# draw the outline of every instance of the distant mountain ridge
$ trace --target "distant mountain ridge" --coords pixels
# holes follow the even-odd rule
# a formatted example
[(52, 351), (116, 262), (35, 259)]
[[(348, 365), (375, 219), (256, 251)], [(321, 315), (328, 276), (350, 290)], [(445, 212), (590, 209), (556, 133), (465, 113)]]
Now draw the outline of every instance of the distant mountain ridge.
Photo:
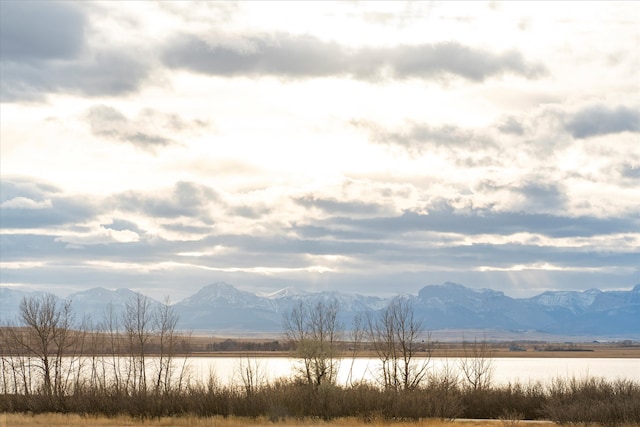
[[(628, 291), (603, 291), (596, 289), (581, 291), (547, 291), (529, 298), (512, 298), (499, 291), (488, 289), (472, 289), (456, 283), (447, 282), (440, 285), (426, 285), (415, 295), (404, 295), (413, 303), (416, 317), (422, 320), (425, 328), (429, 330), (458, 329), (487, 329), (509, 331), (531, 331), (559, 335), (627, 337), (640, 338), (640, 283)], [(337, 299), (341, 307), (340, 320), (348, 328), (355, 313), (376, 312), (384, 308), (389, 298), (331, 291), (310, 292), (289, 288), (266, 294), (257, 294), (239, 289), (229, 283), (219, 282), (204, 287), (194, 294), (172, 305), (180, 317), (178, 327), (182, 329), (215, 333), (274, 333), (282, 331), (282, 315), (299, 301), (314, 302), (321, 300)], [(108, 290), (103, 288), (94, 288), (69, 295), (78, 318), (89, 314), (93, 320), (101, 320), (109, 306), (116, 312), (124, 309), (126, 302), (136, 293), (127, 289)], [(0, 322), (17, 321), (19, 303), (22, 297), (42, 293), (29, 293), (6, 287), (0, 289)], [(161, 303), (152, 299), (153, 306)]]

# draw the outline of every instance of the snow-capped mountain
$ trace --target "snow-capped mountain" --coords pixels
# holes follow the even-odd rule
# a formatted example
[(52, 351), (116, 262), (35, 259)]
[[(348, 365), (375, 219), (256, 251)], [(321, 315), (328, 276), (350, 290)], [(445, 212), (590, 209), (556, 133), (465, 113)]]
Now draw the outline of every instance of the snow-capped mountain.
[(269, 308), (273, 305), (268, 303), (265, 298), (249, 292), (237, 289), (233, 285), (222, 282), (218, 282), (202, 288), (195, 294), (179, 302), (176, 306), (202, 307), (201, 306), (212, 308), (231, 306), (249, 308)]
[(190, 329), (202, 331), (223, 330), (231, 332), (256, 331), (273, 332), (278, 330), (281, 326), (281, 314), (278, 313), (277, 306), (273, 299), (266, 298), (249, 292), (240, 290), (229, 284), (223, 282), (219, 282), (204, 287), (195, 294), (181, 301), (174, 305), (176, 312), (180, 315), (179, 328)]
[(288, 287), (271, 293), (258, 293), (257, 295), (265, 298), (274, 300), (286, 298), (290, 298), (303, 297), (310, 294), (309, 292), (292, 287)]
[(568, 309), (575, 313), (584, 311), (590, 307), (598, 295), (603, 293), (601, 290), (595, 289), (590, 289), (582, 292), (574, 291), (548, 291), (529, 299), (533, 303), (548, 307), (560, 307)]
[[(422, 321), (424, 328), (429, 330), (450, 329), (489, 329), (511, 331), (535, 331), (563, 335), (581, 335), (640, 338), (640, 284), (628, 291), (602, 291), (595, 289), (584, 291), (548, 291), (530, 298), (512, 298), (499, 291), (488, 289), (474, 289), (448, 282), (441, 285), (427, 285), (415, 295), (405, 295), (413, 304), (416, 318)], [(336, 300), (340, 308), (339, 320), (348, 329), (356, 313), (376, 313), (388, 304), (389, 298), (337, 292), (309, 292), (290, 287), (269, 294), (257, 294), (241, 290), (230, 284), (219, 282), (204, 287), (193, 295), (173, 305), (180, 318), (178, 325), (181, 329), (219, 333), (239, 333), (282, 332), (283, 314), (299, 303), (314, 305), (318, 302)], [(99, 321), (110, 304), (115, 311), (122, 310), (136, 293), (127, 289), (109, 290), (102, 288), (95, 288), (69, 295), (78, 318), (87, 314)], [(18, 322), (18, 308), (21, 297), (38, 295), (4, 287), (0, 289), (0, 321)], [(151, 300), (153, 306), (161, 303)]]

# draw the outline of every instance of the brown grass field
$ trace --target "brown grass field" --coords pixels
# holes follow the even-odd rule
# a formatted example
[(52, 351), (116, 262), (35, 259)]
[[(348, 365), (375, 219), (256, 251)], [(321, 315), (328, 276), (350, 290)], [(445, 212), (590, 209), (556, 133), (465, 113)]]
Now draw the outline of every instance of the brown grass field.
[(330, 421), (312, 420), (281, 420), (274, 423), (267, 418), (213, 417), (170, 417), (142, 420), (124, 416), (109, 418), (105, 417), (83, 416), (75, 414), (42, 414), (34, 415), (9, 413), (11, 414), (0, 414), (0, 427), (60, 427), (64, 426), (73, 427), (79, 426), (88, 427), (129, 427), (148, 426), (171, 427), (260, 427), (268, 426), (299, 427), (321, 426), (328, 427), (369, 427), (374, 426), (419, 427), (500, 427), (533, 425), (542, 427), (555, 425), (551, 422), (539, 421), (483, 420), (459, 420), (455, 421), (427, 420), (415, 421), (361, 420), (353, 418), (339, 419)]
[[(510, 351), (509, 347), (514, 342), (498, 342), (490, 344), (491, 357), (510, 358), (640, 358), (640, 345), (623, 345), (619, 343), (585, 343), (571, 344), (547, 342), (517, 344), (526, 351)], [(249, 338), (222, 338), (214, 337), (194, 336), (190, 338), (193, 350), (189, 355), (195, 357), (239, 357), (246, 356), (248, 352), (236, 351), (203, 351), (207, 344), (231, 339), (238, 342), (264, 342), (273, 341), (273, 339)], [(452, 343), (432, 343), (431, 357), (443, 357), (458, 358), (466, 356), (462, 343), (454, 342)], [(292, 352), (280, 351), (256, 351), (250, 352), (252, 356), (263, 357), (292, 357), (296, 355)], [(364, 348), (358, 351), (356, 357), (377, 357), (374, 352), (366, 349), (367, 344), (363, 343)], [(345, 351), (343, 357), (353, 357), (352, 352)], [(545, 348), (544, 352), (539, 350)]]
[[(640, 344), (628, 340), (620, 342), (580, 342), (531, 341), (517, 340), (508, 341), (496, 340), (488, 341), (490, 357), (511, 358), (640, 358)], [(239, 349), (248, 344), (263, 344), (277, 342), (285, 345), (286, 339), (279, 335), (259, 337), (243, 336), (219, 336), (188, 334), (184, 336), (188, 349), (177, 349), (175, 356), (208, 357), (242, 357), (249, 354), (258, 357), (295, 357), (295, 352), (282, 350), (272, 351), (239, 350), (221, 351), (212, 351), (211, 346), (216, 343), (227, 342), (234, 343), (230, 348)], [(429, 345), (432, 357), (445, 357), (456, 358), (465, 357), (465, 348), (461, 342), (447, 342), (439, 341), (434, 338)], [(94, 343), (90, 348), (91, 354), (111, 354), (112, 350), (105, 335), (97, 333), (90, 333), (86, 336)], [(354, 357), (376, 357), (370, 343), (363, 342), (358, 345), (358, 350)], [(353, 352), (348, 350), (354, 343), (345, 342), (341, 344), (344, 350), (341, 356), (349, 358), (354, 356)], [(151, 338), (149, 342), (149, 349), (146, 354), (153, 356), (155, 339)], [(9, 328), (0, 326), (0, 337), (4, 330)], [(512, 351), (513, 346), (517, 347), (522, 351)], [(10, 328), (18, 331), (27, 329), (21, 328)], [(123, 335), (118, 338), (124, 341)], [(424, 356), (429, 355), (425, 351)]]

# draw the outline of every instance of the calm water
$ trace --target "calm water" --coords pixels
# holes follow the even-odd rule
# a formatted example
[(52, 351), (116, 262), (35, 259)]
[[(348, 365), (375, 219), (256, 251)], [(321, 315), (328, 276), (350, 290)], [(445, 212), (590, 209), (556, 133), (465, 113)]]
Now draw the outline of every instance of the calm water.
[[(609, 380), (626, 379), (640, 383), (640, 358), (630, 359), (586, 358), (494, 358), (492, 384), (497, 385), (518, 382), (522, 384), (541, 382), (545, 386), (558, 377), (562, 379), (595, 377)], [(176, 382), (183, 366), (187, 367), (187, 379), (193, 383), (207, 383), (212, 374), (221, 385), (242, 384), (241, 368), (249, 366), (256, 374), (252, 378), (258, 378), (257, 385), (283, 377), (290, 378), (296, 374), (296, 367), (301, 365), (299, 360), (283, 357), (254, 358), (250, 357), (192, 357), (174, 359), (174, 370), (172, 376)], [(342, 359), (337, 380), (341, 384), (349, 384), (353, 382), (368, 381), (375, 383), (379, 372), (379, 360), (372, 358), (353, 359)], [(64, 361), (68, 366), (63, 369), (69, 369), (69, 376), (67, 380), (72, 382), (76, 375), (89, 377), (91, 373), (91, 360), (84, 358), (79, 359), (69, 358)], [(429, 373), (440, 374), (447, 369), (451, 373), (459, 372), (459, 358), (434, 358), (429, 361)], [(113, 360), (107, 359), (104, 372), (108, 377), (113, 375), (112, 367), (118, 366), (121, 371), (121, 378), (127, 375), (129, 363), (127, 358)], [(0, 381), (0, 393), (8, 391), (2, 389), (3, 385), (12, 390), (12, 372), (9, 364), (2, 364), (4, 370), (0, 370), (0, 377), (10, 381)], [(147, 360), (148, 378), (154, 378), (158, 371), (158, 359), (150, 356)], [(31, 379), (33, 388), (41, 380), (38, 369)], [(98, 368), (99, 376), (102, 371)]]
[[(517, 381), (524, 383), (540, 381), (544, 384), (556, 378), (566, 378), (603, 377), (609, 380), (628, 379), (640, 382), (640, 359), (576, 358), (494, 358), (493, 383), (504, 384)], [(194, 380), (206, 380), (211, 372), (223, 383), (230, 383), (237, 379), (240, 366), (248, 363), (265, 378), (291, 377), (298, 362), (294, 359), (281, 357), (258, 358), (218, 357), (189, 358), (189, 363)], [(339, 382), (347, 383), (350, 372), (353, 380), (374, 380), (379, 364), (378, 359), (358, 358), (352, 364), (352, 359), (344, 359), (340, 365)], [(458, 371), (459, 359), (434, 358), (429, 362), (430, 372), (438, 373), (447, 367)]]

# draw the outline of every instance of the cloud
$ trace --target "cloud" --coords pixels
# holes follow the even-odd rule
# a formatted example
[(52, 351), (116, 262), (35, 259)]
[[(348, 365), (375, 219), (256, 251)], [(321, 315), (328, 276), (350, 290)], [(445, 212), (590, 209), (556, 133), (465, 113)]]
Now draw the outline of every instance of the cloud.
[(84, 46), (84, 33), (87, 19), (75, 3), (54, 1), (39, 2), (29, 1), (7, 1), (2, 3), (2, 12), (0, 16), (0, 49), (2, 61), (36, 63), (42, 60), (59, 60), (76, 58), (81, 52)]
[(4, 229), (21, 228), (30, 228), (51, 227), (80, 224), (92, 218), (98, 211), (96, 206), (85, 198), (81, 197), (70, 197), (60, 193), (56, 187), (43, 183), (22, 178), (5, 178), (0, 183), (0, 192), (2, 196), (0, 206), (0, 228)]
[(316, 208), (326, 213), (334, 215), (346, 214), (360, 216), (369, 216), (373, 214), (378, 214), (382, 211), (382, 207), (380, 205), (373, 203), (367, 203), (360, 201), (341, 201), (331, 198), (316, 197), (312, 195), (308, 195), (303, 197), (294, 198), (295, 203), (308, 208)]
[(252, 219), (256, 219), (261, 218), (271, 213), (273, 211), (268, 206), (260, 204), (256, 205), (242, 205), (234, 207), (229, 209), (230, 214)]
[(42, 101), (48, 93), (70, 93), (88, 96), (119, 95), (135, 91), (146, 78), (150, 69), (149, 60), (139, 53), (135, 55), (123, 49), (91, 47), (87, 43), (87, 33), (89, 18), (79, 3), (51, 1), (42, 2), (30, 1), (8, 1), (2, 3), (0, 34), (1, 45), (0, 66), (1, 75), (0, 92), (2, 102)]
[(532, 177), (526, 177), (519, 183), (497, 184), (489, 180), (485, 180), (480, 182), (474, 186), (474, 192), (495, 199), (502, 199), (507, 201), (521, 210), (531, 213), (556, 213), (564, 209), (568, 201), (568, 197), (566, 193), (566, 188), (562, 185), (551, 181), (543, 175)]
[(101, 227), (112, 230), (117, 231), (131, 231), (137, 234), (144, 234), (145, 232), (135, 223), (127, 220), (115, 218), (111, 222), (110, 224), (101, 224)]
[(56, 186), (35, 179), (20, 177), (5, 177), (0, 182), (0, 202), (4, 202), (16, 198), (22, 197), (34, 200), (37, 199), (44, 199), (53, 195), (60, 193), (62, 190)]
[(348, 76), (363, 80), (374, 80), (382, 78), (407, 79), (437, 79), (449, 76), (457, 76), (474, 82), (509, 73), (533, 79), (546, 71), (543, 66), (527, 62), (518, 51), (497, 53), (469, 47), (454, 42), (411, 46), (348, 48), (337, 43), (326, 41), (307, 35), (292, 35), (279, 33), (271, 37), (248, 38), (244, 48), (229, 45), (210, 43), (197, 37), (182, 35), (171, 42), (162, 55), (164, 63), (169, 67), (186, 69), (205, 74), (225, 76), (276, 76), (292, 78), (302, 78)]
[(206, 224), (212, 224), (210, 212), (213, 203), (222, 204), (219, 196), (216, 191), (206, 186), (189, 182), (177, 182), (167, 195), (153, 194), (131, 191), (112, 196), (113, 204), (119, 209), (125, 212), (136, 212), (158, 218), (171, 218), (176, 219), (185, 217), (201, 221)]
[(497, 124), (497, 128), (503, 133), (508, 134), (518, 135), (522, 135), (525, 133), (525, 129), (522, 123), (519, 122), (516, 118), (512, 117), (507, 117)]
[(594, 136), (613, 134), (624, 132), (640, 132), (640, 111), (636, 108), (630, 108), (625, 106), (611, 107), (604, 105), (594, 105), (582, 109), (569, 116), (566, 120), (565, 125), (565, 129), (575, 138), (588, 138)]
[(399, 146), (413, 153), (420, 153), (431, 146), (447, 147), (452, 149), (481, 147), (486, 148), (495, 145), (489, 137), (478, 132), (460, 127), (456, 125), (447, 124), (436, 126), (431, 126), (427, 124), (410, 122), (403, 125), (400, 130), (389, 130), (367, 120), (352, 120), (350, 124), (357, 128), (363, 129), (368, 132), (372, 142)]
[[(35, 201), (27, 199), (32, 206), (27, 206), (23, 203), (17, 206), (5, 205), (1, 206), (0, 213), (0, 223), (2, 229), (23, 228), (30, 228), (53, 227), (67, 225), (73, 225), (84, 222), (94, 217), (97, 212), (95, 206), (78, 199), (63, 197), (42, 201)], [(33, 204), (38, 205), (38, 209), (34, 209)]]
[(556, 212), (563, 208), (567, 201), (567, 197), (560, 185), (552, 183), (545, 183), (543, 179), (526, 182), (515, 189), (525, 197), (527, 211), (531, 212), (552, 211)]
[(156, 117), (158, 114), (152, 111), (147, 113), (147, 121), (144, 117), (133, 120), (129, 119), (116, 109), (105, 105), (98, 105), (91, 108), (88, 112), (87, 117), (93, 134), (97, 136), (130, 143), (139, 148), (147, 150), (152, 150), (157, 147), (166, 146), (174, 142), (170, 139), (153, 132), (157, 127), (154, 122), (159, 122), (168, 123), (159, 119), (163, 117)]
[(632, 166), (628, 164), (625, 164), (620, 166), (621, 171), (620, 171), (622, 176), (630, 180), (639, 182), (640, 184), (640, 165)]
[(136, 58), (125, 52), (115, 52), (103, 51), (90, 55), (86, 58), (70, 61), (52, 61), (46, 60), (38, 64), (0, 60), (0, 68), (3, 77), (0, 88), (2, 98), (2, 102), (42, 101), (48, 93), (60, 93), (90, 96), (100, 96), (107, 95), (111, 96), (128, 94), (137, 90), (146, 78), (149, 70), (147, 65), (140, 58)]
[(604, 234), (628, 232), (637, 228), (640, 220), (636, 217), (611, 218), (581, 217), (572, 217), (550, 214), (541, 214), (521, 212), (495, 211), (488, 209), (478, 209), (458, 211), (447, 202), (429, 210), (428, 214), (423, 214), (411, 211), (405, 211), (402, 215), (396, 216), (359, 219), (343, 218), (332, 218), (330, 223), (338, 226), (360, 231), (385, 231), (389, 233), (404, 233), (418, 231), (450, 232), (471, 235), (491, 234), (500, 235), (509, 235), (522, 232), (534, 233), (556, 238), (567, 237), (588, 237)]
[(0, 208), (9, 209), (45, 209), (53, 207), (49, 199), (38, 201), (33, 200), (25, 197), (16, 197), (14, 198), (0, 203)]

